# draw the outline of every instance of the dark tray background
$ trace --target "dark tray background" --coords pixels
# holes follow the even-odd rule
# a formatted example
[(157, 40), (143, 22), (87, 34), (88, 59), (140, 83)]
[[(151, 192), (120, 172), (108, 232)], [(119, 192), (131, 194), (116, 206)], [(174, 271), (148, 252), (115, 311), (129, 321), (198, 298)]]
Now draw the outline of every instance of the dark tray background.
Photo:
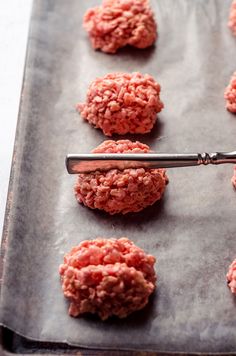
[[(28, 355), (41, 356), (41, 355), (46, 356), (54, 355), (55, 356), (65, 355), (78, 356), (174, 356), (210, 356), (210, 354), (188, 353), (173, 353), (141, 352), (132, 351), (98, 350), (91, 350), (79, 348), (75, 348), (65, 344), (47, 343), (37, 342), (26, 339), (5, 328), (0, 328), (0, 353), (1, 356), (8, 356), (15, 355), (24, 356)], [(225, 354), (221, 353), (217, 355), (223, 356), (227, 356), (234, 355), (234, 353), (230, 354), (229, 353)]]
[[(34, 355), (55, 355), (88, 356), (129, 356), (154, 356), (158, 354), (151, 352), (119, 351), (91, 350), (73, 347), (65, 344), (55, 343), (46, 343), (31, 341), (16, 334), (8, 329), (0, 327), (0, 356), (6, 356), (15, 355), (15, 354), (24, 356), (33, 354)], [(162, 353), (162, 356), (168, 355)]]

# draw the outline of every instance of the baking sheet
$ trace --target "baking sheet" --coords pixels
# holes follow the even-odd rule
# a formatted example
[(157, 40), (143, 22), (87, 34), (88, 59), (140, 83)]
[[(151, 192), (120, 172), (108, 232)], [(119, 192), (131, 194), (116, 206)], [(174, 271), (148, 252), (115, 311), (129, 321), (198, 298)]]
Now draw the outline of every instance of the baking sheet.
[[(100, 1), (52, 0), (36, 0), (34, 4), (20, 114), (13, 167), (13, 184), (10, 190), (11, 207), (6, 232), (7, 247), (1, 293), (1, 323), (27, 338), (41, 341), (64, 342), (69, 344), (92, 348), (148, 350), (171, 352), (236, 352), (236, 302), (226, 286), (225, 277), (228, 266), (235, 256), (236, 196), (230, 182), (232, 166), (186, 168), (169, 170), (170, 183), (162, 201), (140, 213), (126, 216), (112, 216), (77, 205), (73, 193), (74, 176), (67, 176), (64, 164), (65, 155), (70, 152), (88, 152), (104, 140), (102, 133), (81, 120), (74, 108), (76, 103), (84, 99), (88, 84), (96, 77), (112, 71), (139, 71), (153, 75), (162, 85), (162, 96), (165, 106), (154, 129), (149, 135), (132, 137), (150, 145), (152, 149), (161, 152), (194, 152), (198, 151), (235, 150), (236, 124), (235, 117), (224, 110), (223, 91), (236, 67), (236, 42), (226, 26), (230, 4), (230, 0), (153, 0), (152, 4), (159, 26), (159, 38), (155, 47), (147, 50), (124, 49), (114, 56), (92, 51), (85, 32), (81, 30), (82, 16), (86, 9)], [(158, 289), (146, 308), (124, 320), (112, 319), (102, 323), (95, 317), (70, 318), (67, 314), (68, 305), (62, 294), (58, 271), (58, 267), (67, 251), (84, 239), (92, 239), (98, 236), (109, 237), (127, 236), (144, 249), (157, 257)]]

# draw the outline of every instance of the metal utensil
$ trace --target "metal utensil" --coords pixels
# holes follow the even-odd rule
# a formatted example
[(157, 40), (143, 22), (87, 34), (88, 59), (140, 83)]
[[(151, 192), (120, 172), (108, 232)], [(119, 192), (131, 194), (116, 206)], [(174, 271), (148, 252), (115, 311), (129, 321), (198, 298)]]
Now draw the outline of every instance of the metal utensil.
[(89, 173), (97, 171), (107, 171), (113, 169), (123, 170), (129, 168), (167, 168), (184, 167), (204, 165), (214, 164), (214, 165), (230, 163), (232, 164), (236, 164), (236, 151), (225, 153), (206, 153), (184, 154), (167, 154), (163, 153), (133, 154), (69, 154), (66, 158), (66, 165), (68, 173), (70, 174)]

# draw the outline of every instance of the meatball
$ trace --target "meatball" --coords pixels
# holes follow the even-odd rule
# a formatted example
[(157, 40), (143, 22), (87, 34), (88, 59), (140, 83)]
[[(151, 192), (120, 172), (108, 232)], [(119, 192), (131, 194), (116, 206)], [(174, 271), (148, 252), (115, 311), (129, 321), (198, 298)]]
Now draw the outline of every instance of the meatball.
[(236, 165), (234, 168), (234, 174), (231, 181), (232, 181), (232, 183), (235, 189), (236, 189)]
[(236, 294), (236, 258), (229, 267), (228, 274), (227, 272), (227, 277), (228, 287), (232, 290), (230, 291), (234, 294)]
[(98, 6), (90, 9), (85, 13), (84, 20), (84, 27), (87, 31), (94, 49), (99, 49), (104, 52), (111, 53), (115, 53), (120, 48), (129, 45), (142, 49), (151, 46), (155, 41), (157, 37), (157, 27), (152, 10), (150, 9), (148, 0), (104, 0), (101, 6)]
[[(147, 169), (141, 168), (139, 169), (125, 169), (121, 171), (114, 169), (107, 172), (97, 172), (86, 174), (79, 174), (75, 187), (75, 195), (78, 201), (92, 209), (104, 210), (112, 215), (118, 213), (125, 214), (131, 212), (138, 212), (151, 205), (162, 198), (168, 180), (165, 169)], [(128, 140), (124, 140), (116, 141), (109, 140), (104, 142), (93, 151), (93, 153), (145, 153), (150, 152), (149, 147), (139, 142), (132, 142)]]
[(86, 102), (77, 105), (77, 109), (83, 118), (96, 127), (102, 129), (104, 134), (108, 136), (115, 134), (123, 135), (128, 133), (141, 134), (150, 132), (156, 121), (156, 115), (162, 110), (164, 106), (160, 99), (160, 95), (161, 87), (150, 75), (138, 73), (113, 73), (97, 79), (90, 84), (87, 94)]
[(232, 77), (229, 84), (226, 89), (225, 92), (225, 96), (224, 94), (227, 104), (226, 102), (226, 106), (227, 110), (231, 112), (232, 113), (236, 113), (236, 72), (235, 72)]
[(124, 318), (133, 312), (142, 309), (148, 302), (148, 298), (155, 288), (156, 280), (156, 276), (154, 268), (155, 257), (147, 254), (140, 248), (136, 246), (128, 238), (113, 239), (103, 239), (99, 238), (91, 241), (84, 241), (72, 249), (69, 253), (64, 256), (64, 262), (59, 268), (64, 296), (70, 300), (69, 313), (71, 316), (76, 317), (84, 313), (89, 313), (98, 314), (101, 319), (104, 320), (111, 316), (116, 316), (120, 318)]
[(236, 0), (234, 0), (232, 3), (230, 13), (228, 25), (229, 27), (232, 31), (235, 36), (236, 36)]

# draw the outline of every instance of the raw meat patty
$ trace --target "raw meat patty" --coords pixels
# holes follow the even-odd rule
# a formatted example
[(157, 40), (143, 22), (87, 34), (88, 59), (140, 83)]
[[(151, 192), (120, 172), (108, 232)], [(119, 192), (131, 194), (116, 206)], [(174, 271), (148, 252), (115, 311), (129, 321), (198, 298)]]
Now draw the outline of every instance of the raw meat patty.
[(236, 294), (236, 258), (229, 267), (229, 270), (227, 274), (227, 279), (228, 285), (231, 290), (232, 293), (235, 294)]
[(95, 49), (99, 49), (104, 52), (111, 53), (115, 53), (120, 48), (129, 45), (142, 49), (151, 46), (155, 41), (157, 37), (157, 26), (155, 22), (153, 13), (149, 6), (148, 0), (103, 0), (102, 5), (88, 10), (84, 17), (84, 26), (88, 33), (93, 47)]
[(235, 72), (232, 77), (228, 86), (225, 91), (225, 95), (224, 95), (227, 102), (226, 105), (227, 110), (233, 113), (236, 113), (236, 72)]
[[(103, 210), (113, 215), (118, 213), (125, 214), (131, 212), (138, 212), (151, 205), (162, 198), (168, 180), (165, 169), (147, 169), (141, 168), (139, 169), (126, 169), (122, 171), (115, 169), (105, 172), (97, 172), (86, 174), (79, 174), (77, 182), (75, 186), (75, 195), (78, 201), (92, 209), (96, 209)], [(93, 151), (93, 153), (145, 153), (150, 152), (149, 147), (139, 142), (132, 142), (128, 140), (113, 141), (109, 140), (104, 142)]]
[(229, 27), (232, 31), (235, 36), (236, 36), (236, 0), (234, 0), (232, 3), (230, 12), (229, 21), (228, 23)]
[(99, 239), (88, 241), (84, 241), (70, 251), (64, 258), (64, 263), (59, 267), (64, 295), (70, 300), (69, 315), (76, 317), (84, 313), (89, 313), (98, 314), (102, 321), (113, 315), (122, 318), (135, 311), (142, 309), (148, 302), (148, 298), (155, 288), (156, 278), (154, 267), (155, 257), (148, 255), (126, 238), (114, 239)]
[(231, 181), (232, 181), (232, 183), (235, 189), (236, 189), (236, 165), (234, 169), (234, 174)]
[(115, 133), (122, 135), (129, 133), (142, 134), (150, 132), (156, 121), (156, 114), (161, 111), (164, 106), (160, 99), (160, 86), (150, 75), (137, 73), (114, 73), (109, 74), (102, 78), (97, 78), (89, 87), (87, 94), (87, 98), (85, 103), (77, 105), (77, 110), (81, 113), (82, 117), (97, 128), (102, 129), (105, 135), (110, 136)]

